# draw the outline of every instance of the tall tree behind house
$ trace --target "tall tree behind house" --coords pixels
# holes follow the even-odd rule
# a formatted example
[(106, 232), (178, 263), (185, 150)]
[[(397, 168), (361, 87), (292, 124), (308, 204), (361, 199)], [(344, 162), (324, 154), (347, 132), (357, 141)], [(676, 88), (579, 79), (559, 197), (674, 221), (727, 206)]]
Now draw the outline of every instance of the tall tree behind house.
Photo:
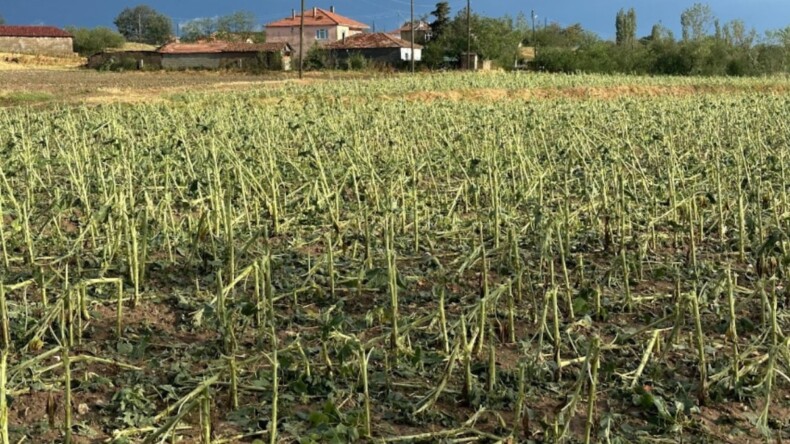
[(133, 42), (158, 45), (167, 42), (173, 33), (171, 20), (166, 16), (146, 5), (140, 5), (133, 8), (126, 8), (118, 15), (114, 21), (119, 33), (128, 41)]
[(449, 2), (444, 1), (436, 4), (436, 9), (430, 13), (436, 18), (430, 25), (432, 33), (434, 39), (440, 38), (447, 28), (450, 22), (450, 17), (451, 11)]

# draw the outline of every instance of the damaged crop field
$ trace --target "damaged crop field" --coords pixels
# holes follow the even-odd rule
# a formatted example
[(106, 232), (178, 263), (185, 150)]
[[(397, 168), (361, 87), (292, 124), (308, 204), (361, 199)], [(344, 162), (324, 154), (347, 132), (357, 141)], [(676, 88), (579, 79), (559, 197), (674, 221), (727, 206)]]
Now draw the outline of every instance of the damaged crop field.
[(454, 74), (305, 84), (287, 83), (260, 91), (184, 94), (159, 103), (0, 109), (0, 438), (3, 442), (146, 443), (545, 442), (549, 443), (774, 442), (790, 439), (790, 150), (788, 80), (638, 79), (623, 77)]

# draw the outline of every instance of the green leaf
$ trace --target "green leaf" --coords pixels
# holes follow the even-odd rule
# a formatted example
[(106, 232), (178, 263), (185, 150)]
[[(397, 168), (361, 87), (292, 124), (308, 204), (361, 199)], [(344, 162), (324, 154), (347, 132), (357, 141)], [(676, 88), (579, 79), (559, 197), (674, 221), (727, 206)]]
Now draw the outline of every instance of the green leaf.
[(125, 341), (119, 341), (117, 344), (116, 348), (118, 353), (124, 356), (131, 356), (134, 350), (134, 347), (129, 343)]
[(307, 419), (314, 428), (321, 425), (329, 424), (330, 420), (329, 416), (321, 412), (311, 412)]

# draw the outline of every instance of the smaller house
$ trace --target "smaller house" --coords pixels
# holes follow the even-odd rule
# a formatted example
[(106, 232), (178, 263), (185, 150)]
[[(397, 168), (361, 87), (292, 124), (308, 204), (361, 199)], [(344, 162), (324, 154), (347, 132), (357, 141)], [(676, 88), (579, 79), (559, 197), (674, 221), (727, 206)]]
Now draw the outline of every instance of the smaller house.
[(462, 52), (459, 57), (460, 65), (460, 69), (465, 70), (469, 70), (476, 71), (480, 69), (480, 62), (479, 55), (475, 53)]
[(162, 69), (223, 69), (227, 68), (273, 70), (290, 70), (292, 49), (288, 43), (259, 43), (212, 41), (208, 42), (182, 43), (178, 42), (167, 43), (156, 51), (162, 55)]
[[(353, 36), (326, 46), (330, 59), (337, 64), (347, 60), (353, 56), (359, 55), (374, 63), (395, 66), (411, 60), (412, 56), (411, 51), (412, 43), (385, 33), (368, 33)], [(422, 46), (414, 43), (414, 61), (422, 61)]]
[(479, 54), (473, 53), (468, 53), (464, 52), (459, 55), (460, 67), (461, 70), (484, 71), (490, 71), (495, 68), (492, 60), (481, 59)]
[(53, 56), (74, 56), (73, 43), (73, 36), (67, 32), (58, 28), (49, 26), (18, 26), (0, 25), (0, 52)]
[(398, 34), (399, 38), (406, 41), (411, 42), (412, 34), (412, 25), (414, 25), (414, 42), (420, 44), (426, 44), (433, 38), (432, 30), (429, 23), (420, 19), (414, 23), (407, 22), (400, 28), (392, 34)]

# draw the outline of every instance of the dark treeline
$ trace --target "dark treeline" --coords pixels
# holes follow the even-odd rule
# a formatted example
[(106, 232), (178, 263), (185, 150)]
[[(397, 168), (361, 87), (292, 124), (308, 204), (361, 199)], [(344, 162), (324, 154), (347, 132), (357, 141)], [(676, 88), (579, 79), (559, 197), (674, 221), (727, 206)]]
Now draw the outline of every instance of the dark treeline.
[(640, 38), (636, 36), (637, 15), (635, 10), (620, 11), (615, 18), (616, 42), (603, 40), (595, 34), (584, 30), (579, 24), (564, 27), (554, 24), (537, 29), (526, 38), (524, 44), (537, 47), (537, 58), (532, 65), (537, 69), (553, 72), (623, 73), (634, 74), (703, 75), (723, 75), (738, 76), (771, 74), (788, 72), (790, 65), (790, 27), (780, 30), (767, 32), (763, 37), (740, 20), (722, 23), (717, 19), (708, 5), (696, 4), (683, 12), (680, 18), (682, 33), (678, 39), (670, 30), (659, 24), (655, 25), (649, 35)]

